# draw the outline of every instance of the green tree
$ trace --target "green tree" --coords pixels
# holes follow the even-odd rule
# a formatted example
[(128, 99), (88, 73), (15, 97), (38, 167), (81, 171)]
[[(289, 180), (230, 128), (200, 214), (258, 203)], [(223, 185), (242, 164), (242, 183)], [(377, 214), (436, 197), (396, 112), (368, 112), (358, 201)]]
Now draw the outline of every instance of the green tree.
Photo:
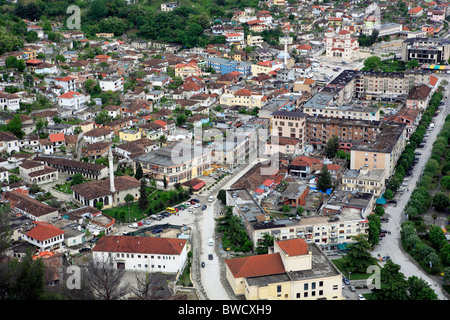
[(105, 18), (108, 12), (108, 10), (104, 1), (102, 0), (94, 0), (91, 4), (91, 6), (89, 11), (89, 15), (93, 20), (94, 21), (98, 21), (103, 18)]
[(6, 68), (10, 69), (12, 68), (16, 68), (17, 66), (17, 62), (18, 60), (16, 56), (10, 55), (12, 56), (8, 56), (5, 60), (5, 64)]
[(449, 198), (447, 194), (443, 192), (437, 192), (433, 197), (432, 204), (435, 209), (441, 211), (445, 209), (449, 206), (450, 202)]
[(373, 293), (372, 297), (376, 300), (407, 300), (408, 298), (407, 292), (408, 288), (408, 283), (403, 273), (400, 272), (400, 266), (392, 262), (392, 260), (388, 260), (385, 265), (381, 270), (380, 277), (380, 288), (371, 289)]
[(412, 276), (407, 279), (408, 285), (408, 290), (410, 299), (415, 301), (418, 300), (437, 300), (437, 296), (436, 294), (422, 278), (418, 278), (417, 276)]
[(145, 210), (148, 206), (149, 205), (149, 201), (148, 197), (147, 188), (146, 179), (141, 179), (141, 183), (139, 191), (140, 192), (140, 196), (138, 202), (138, 206), (141, 210)]
[(264, 233), (262, 237), (261, 241), (259, 241), (255, 250), (255, 253), (258, 255), (263, 254), (267, 254), (269, 250), (269, 248), (273, 246), (274, 242), (274, 237), (268, 233)]
[(436, 226), (431, 226), (428, 237), (429, 239), (433, 244), (435, 248), (439, 251), (443, 246), (447, 244), (447, 241), (445, 235), (443, 231), (440, 227)]
[(220, 190), (219, 191), (217, 197), (222, 203), (224, 205), (226, 205), (226, 190), (222, 189)]
[(376, 262), (376, 259), (372, 257), (370, 252), (371, 246), (366, 235), (359, 235), (354, 237), (355, 243), (351, 243), (349, 246), (349, 250), (343, 259), (343, 266), (346, 271), (364, 273), (366, 272), (368, 267)]
[(70, 183), (70, 185), (77, 185), (82, 183), (85, 182), (85, 179), (81, 173), (75, 173), (72, 177), (72, 179)]
[(163, 181), (164, 189), (167, 189), (168, 184), (166, 176), (164, 176)]
[(319, 191), (326, 192), (326, 190), (333, 187), (332, 179), (331, 174), (328, 170), (327, 165), (324, 165), (322, 168), (317, 181), (317, 188)]
[(363, 70), (366, 71), (380, 71), (380, 70), (382, 63), (381, 59), (377, 56), (373, 56), (368, 58), (364, 61), (364, 65)]
[(13, 133), (17, 137), (20, 139), (22, 139), (25, 133), (22, 130), (22, 124), (21, 119), (19, 114), (15, 114), (9, 122), (6, 127), (6, 130)]
[(143, 171), (142, 167), (140, 163), (139, 162), (136, 168), (135, 178), (138, 180), (141, 180), (143, 177)]
[(325, 154), (327, 157), (327, 158), (331, 159), (335, 157), (337, 153), (339, 145), (339, 138), (336, 136), (334, 136), (328, 140), (326, 145), (324, 149), (325, 149)]

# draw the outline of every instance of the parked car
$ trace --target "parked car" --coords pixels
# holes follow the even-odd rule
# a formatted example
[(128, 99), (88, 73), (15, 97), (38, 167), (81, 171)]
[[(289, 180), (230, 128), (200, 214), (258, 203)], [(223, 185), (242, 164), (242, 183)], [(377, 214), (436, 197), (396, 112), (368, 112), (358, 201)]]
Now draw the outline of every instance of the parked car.
[(383, 263), (384, 262), (390, 259), (390, 256), (384, 256), (382, 259)]
[(343, 277), (343, 281), (346, 285), (350, 285), (350, 281), (344, 276)]
[(162, 230), (163, 229), (159, 228), (155, 230), (154, 229), (152, 233), (154, 234), (159, 233), (163, 232), (162, 231)]
[(85, 248), (82, 248), (78, 251), (81, 253), (91, 251), (91, 248), (87, 247), (83, 247)]
[(204, 268), (205, 266), (205, 262), (201, 262), (201, 267)]
[(209, 254), (208, 257), (209, 260), (213, 260), (213, 255), (211, 254)]
[(415, 155), (419, 155), (420, 157), (421, 153), (422, 152), (415, 152)]
[(194, 208), (198, 208), (202, 205), (199, 203), (198, 203), (194, 205)]
[(357, 300), (366, 300), (362, 294), (358, 294), (357, 298), (359, 299)]
[(214, 197), (212, 196), (211, 195), (208, 199), (208, 202), (213, 202), (214, 201)]
[(202, 208), (202, 210), (206, 210), (207, 206), (208, 205), (203, 205)]
[(350, 286), (350, 290), (353, 292), (357, 291), (356, 290), (354, 286)]

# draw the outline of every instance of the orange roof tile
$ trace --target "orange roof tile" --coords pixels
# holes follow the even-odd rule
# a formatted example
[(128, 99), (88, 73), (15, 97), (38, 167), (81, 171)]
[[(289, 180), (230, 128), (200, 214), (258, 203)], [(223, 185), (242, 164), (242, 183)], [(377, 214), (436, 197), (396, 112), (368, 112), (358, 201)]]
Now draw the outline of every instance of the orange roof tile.
[(279, 252), (274, 254), (268, 254), (260, 255), (238, 258), (230, 259), (226, 259), (225, 262), (233, 275), (236, 278), (250, 277), (284, 273), (285, 271)]
[(308, 254), (309, 253), (308, 246), (304, 239), (289, 239), (291, 240), (277, 241), (278, 246), (287, 254), (290, 256), (295, 256)]

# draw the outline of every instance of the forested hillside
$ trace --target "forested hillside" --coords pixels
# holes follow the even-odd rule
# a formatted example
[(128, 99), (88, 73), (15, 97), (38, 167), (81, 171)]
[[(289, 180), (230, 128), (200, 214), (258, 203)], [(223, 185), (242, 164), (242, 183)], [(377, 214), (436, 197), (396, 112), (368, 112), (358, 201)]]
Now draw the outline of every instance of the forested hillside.
[[(79, 1), (68, 0), (62, 1), (20, 1), (16, 4), (6, 4), (1, 1), (2, 13), (0, 25), (0, 40), (5, 39), (3, 46), (8, 50), (12, 50), (14, 46), (21, 46), (21, 42), (27, 34), (17, 17), (34, 21), (41, 20), (43, 24), (55, 21), (61, 22), (63, 27), (59, 30), (64, 30), (65, 21), (70, 15), (66, 13), (67, 7), (73, 4), (79, 6), (81, 10), (81, 29), (88, 38), (94, 37), (96, 32), (113, 32), (117, 36), (126, 35), (130, 38), (137, 37), (159, 41), (180, 43), (186, 47), (199, 46), (204, 46), (210, 43), (223, 43), (225, 39), (221, 36), (205, 36), (203, 30), (209, 28), (211, 21), (216, 18), (231, 18), (234, 8), (257, 7), (258, 0), (214, 0), (180, 1), (180, 7), (170, 12), (159, 12), (161, 2), (167, 2), (162, 0), (154, 1), (141, 0), (138, 4), (129, 5), (123, 0), (109, 0)], [(19, 24), (19, 30), (9, 31), (14, 27)]]

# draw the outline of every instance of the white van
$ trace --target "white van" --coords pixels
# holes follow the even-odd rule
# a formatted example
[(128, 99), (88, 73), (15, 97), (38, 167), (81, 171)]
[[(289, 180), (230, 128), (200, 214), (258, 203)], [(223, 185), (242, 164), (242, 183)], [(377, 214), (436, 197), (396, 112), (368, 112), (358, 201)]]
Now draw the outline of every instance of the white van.
[(213, 202), (214, 201), (214, 197), (212, 196), (211, 195), (208, 199), (208, 202)]
[(208, 245), (211, 246), (213, 246), (214, 242), (213, 244), (213, 240), (211, 237), (208, 241)]

